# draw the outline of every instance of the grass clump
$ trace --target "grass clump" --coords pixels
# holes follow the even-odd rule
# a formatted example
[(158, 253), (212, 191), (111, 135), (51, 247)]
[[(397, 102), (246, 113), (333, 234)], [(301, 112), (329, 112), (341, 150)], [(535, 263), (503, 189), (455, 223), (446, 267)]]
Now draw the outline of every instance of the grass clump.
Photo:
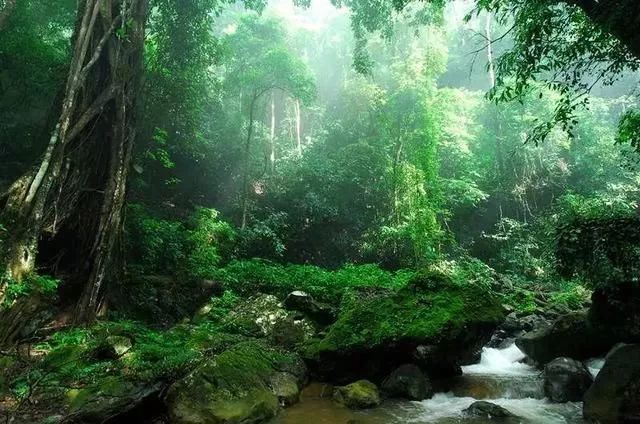
[(214, 279), (222, 283), (225, 288), (243, 296), (251, 295), (260, 292), (274, 295), (282, 299), (293, 290), (302, 290), (312, 295), (316, 300), (329, 303), (338, 304), (346, 291), (353, 288), (370, 287), (382, 287), (392, 289), (398, 289), (406, 285), (414, 272), (405, 270), (395, 272), (385, 271), (375, 265), (348, 265), (337, 270), (331, 271), (314, 266), (306, 265), (283, 265), (261, 260), (255, 260), (235, 261), (215, 272)]

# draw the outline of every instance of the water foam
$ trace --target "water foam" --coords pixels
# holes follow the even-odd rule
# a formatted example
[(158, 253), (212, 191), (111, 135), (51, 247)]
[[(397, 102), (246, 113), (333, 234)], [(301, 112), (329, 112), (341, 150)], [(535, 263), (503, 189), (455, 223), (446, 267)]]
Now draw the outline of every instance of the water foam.
[(521, 362), (526, 356), (514, 343), (506, 348), (502, 349), (492, 348), (483, 348), (480, 362), (478, 364), (462, 367), (464, 374), (475, 375), (533, 375), (539, 373), (536, 369), (528, 365)]

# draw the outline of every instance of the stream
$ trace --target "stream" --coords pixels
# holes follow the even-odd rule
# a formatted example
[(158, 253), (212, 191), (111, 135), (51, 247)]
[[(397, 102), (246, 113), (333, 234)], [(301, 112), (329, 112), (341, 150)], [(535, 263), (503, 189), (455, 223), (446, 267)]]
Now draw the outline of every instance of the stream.
[[(331, 400), (331, 387), (326, 385), (313, 384), (303, 392), (300, 403), (282, 412), (271, 424), (424, 424), (475, 423), (479, 424), (495, 422), (487, 419), (465, 418), (461, 412), (477, 400), (486, 400), (504, 407), (521, 418), (523, 423), (538, 424), (556, 424), (583, 423), (581, 403), (556, 404), (547, 401), (544, 397), (542, 376), (539, 370), (521, 362), (526, 356), (513, 344), (503, 349), (484, 348), (479, 363), (463, 367), (463, 375), (455, 378), (447, 384), (449, 392), (437, 393), (430, 399), (419, 402), (397, 401), (386, 401), (378, 408), (365, 411), (352, 411), (334, 404)], [(602, 360), (588, 361), (587, 365), (594, 376), (604, 364)]]

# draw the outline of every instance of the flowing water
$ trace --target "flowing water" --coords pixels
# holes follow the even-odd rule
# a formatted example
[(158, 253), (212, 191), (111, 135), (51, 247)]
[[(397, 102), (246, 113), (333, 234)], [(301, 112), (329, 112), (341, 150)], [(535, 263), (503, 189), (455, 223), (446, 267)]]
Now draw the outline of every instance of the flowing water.
[[(462, 411), (478, 400), (486, 400), (504, 407), (521, 418), (521, 423), (538, 424), (572, 424), (585, 423), (582, 419), (582, 403), (554, 404), (544, 398), (542, 377), (540, 371), (522, 362), (525, 356), (514, 344), (504, 349), (484, 348), (480, 362), (463, 368), (463, 375), (452, 380), (448, 385), (448, 392), (435, 394), (432, 398), (421, 402), (388, 401), (378, 408), (366, 411), (352, 411), (335, 405), (330, 398), (331, 387), (324, 385), (313, 385), (303, 392), (301, 403), (285, 410), (272, 424), (430, 424), (476, 423), (481, 424), (495, 422), (487, 419), (471, 419), (463, 416)], [(594, 376), (602, 366), (603, 361), (595, 359), (586, 364)]]

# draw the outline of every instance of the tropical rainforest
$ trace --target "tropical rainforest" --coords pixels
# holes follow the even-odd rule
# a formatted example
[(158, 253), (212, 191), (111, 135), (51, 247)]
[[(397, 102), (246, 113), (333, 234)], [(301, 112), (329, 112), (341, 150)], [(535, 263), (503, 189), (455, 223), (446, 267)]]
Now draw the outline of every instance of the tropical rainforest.
[(635, 0), (248, 0), (0, 0), (0, 421), (7, 423), (276, 423), (280, 424), (485, 423), (640, 423), (640, 3)]

